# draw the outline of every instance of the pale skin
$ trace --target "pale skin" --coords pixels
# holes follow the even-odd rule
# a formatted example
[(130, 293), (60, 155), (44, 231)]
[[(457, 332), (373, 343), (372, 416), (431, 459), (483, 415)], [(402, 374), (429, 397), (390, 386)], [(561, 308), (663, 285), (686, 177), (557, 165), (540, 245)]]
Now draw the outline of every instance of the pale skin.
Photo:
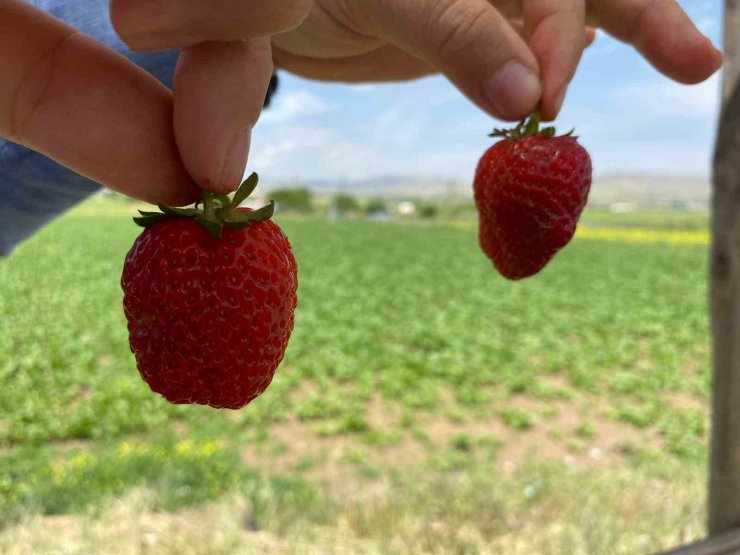
[(21, 0), (0, 0), (0, 135), (45, 154), (72, 169), (126, 195), (148, 201), (180, 205), (197, 200), (200, 187), (221, 193), (235, 190), (246, 166), (251, 130), (259, 118), (269, 79), (276, 68), (317, 80), (352, 82), (402, 81), (436, 73), (444, 74), (467, 98), (493, 117), (516, 121), (539, 107), (545, 119), (556, 118), (583, 51), (599, 28), (636, 48), (661, 74), (688, 85), (705, 80), (719, 69), (723, 58), (674, 0), (110, 0), (111, 20), (122, 39), (134, 50), (182, 49), (172, 92), (126, 58)]

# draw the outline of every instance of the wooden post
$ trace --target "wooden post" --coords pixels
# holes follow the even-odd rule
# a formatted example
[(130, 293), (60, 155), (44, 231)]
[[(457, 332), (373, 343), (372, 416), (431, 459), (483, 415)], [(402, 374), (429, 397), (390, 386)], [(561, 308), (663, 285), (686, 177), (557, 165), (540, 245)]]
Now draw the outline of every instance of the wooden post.
[(709, 536), (740, 526), (740, 88), (737, 83), (740, 72), (740, 3), (736, 0), (725, 0), (724, 41), (725, 59), (723, 83), (723, 107), (719, 127), (714, 162), (712, 213), (711, 284), (711, 323), (713, 339), (713, 358), (714, 368), (711, 461), (709, 485)]
[(709, 538), (699, 542), (685, 546), (660, 554), (661, 555), (737, 555), (740, 551), (740, 530), (733, 530)]

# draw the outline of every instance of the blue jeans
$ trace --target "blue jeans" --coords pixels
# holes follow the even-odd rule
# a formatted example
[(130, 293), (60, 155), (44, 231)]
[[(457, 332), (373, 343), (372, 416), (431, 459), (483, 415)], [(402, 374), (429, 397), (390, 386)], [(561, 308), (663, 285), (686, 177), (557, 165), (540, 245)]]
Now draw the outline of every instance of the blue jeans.
[[(42, 155), (11, 142), (0, 139), (0, 255), (8, 255), (18, 243), (29, 237), (40, 228), (99, 189), (100, 185), (64, 167)], [(28, 2), (42, 9), (111, 47), (151, 73), (169, 87), (178, 55), (176, 51), (149, 53), (131, 52), (117, 36), (111, 25), (108, 10), (108, 0), (32, 0)]]

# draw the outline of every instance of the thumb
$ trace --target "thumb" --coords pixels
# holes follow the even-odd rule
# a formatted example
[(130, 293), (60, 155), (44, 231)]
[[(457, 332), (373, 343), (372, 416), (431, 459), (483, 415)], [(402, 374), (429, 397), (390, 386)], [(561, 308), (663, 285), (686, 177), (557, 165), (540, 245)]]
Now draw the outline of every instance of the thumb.
[(175, 136), (183, 163), (194, 180), (203, 188), (219, 193), (227, 193), (236, 189), (244, 173), (251, 140), (251, 132), (260, 115), (272, 73), (272, 62), (269, 38), (256, 38), (237, 42), (206, 42), (183, 49), (174, 79), (174, 124)]
[(513, 120), (524, 118), (536, 109), (542, 94), (538, 62), (525, 42), (503, 16), (486, 0), (410, 0), (403, 2), (390, 2), (382, 0), (374, 0), (364, 4), (369, 22), (375, 34), (426, 61), (447, 76), (463, 93), (484, 110), (500, 119)]

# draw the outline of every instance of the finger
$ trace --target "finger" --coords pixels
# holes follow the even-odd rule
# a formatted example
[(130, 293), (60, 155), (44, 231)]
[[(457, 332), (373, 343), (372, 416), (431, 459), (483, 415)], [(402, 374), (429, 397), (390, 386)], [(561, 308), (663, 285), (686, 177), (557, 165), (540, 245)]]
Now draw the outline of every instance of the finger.
[(592, 45), (596, 38), (597, 32), (595, 28), (587, 25), (586, 30), (586, 35), (585, 37), (586, 47), (588, 47)]
[(541, 109), (543, 119), (549, 120), (555, 119), (562, 105), (568, 85), (576, 70), (586, 43), (584, 34), (585, 22), (585, 8), (583, 0), (525, 0), (523, 15), (526, 33), (530, 36), (529, 45), (539, 62), (543, 90), (542, 94)]
[(203, 43), (183, 50), (175, 73), (174, 84), (174, 126), (176, 139), (184, 163), (190, 174), (202, 187), (220, 193), (227, 193), (236, 189), (244, 173), (249, 149), (252, 128), (258, 120), (272, 73), (272, 60), (269, 39), (263, 38), (240, 42), (219, 43), (215, 42)]
[(111, 0), (110, 5), (112, 22), (117, 32), (130, 48), (140, 50), (152, 50), (172, 48), (181, 48), (208, 41), (232, 41), (275, 34), (297, 27), (311, 10), (313, 0)]
[(273, 46), (273, 60), (276, 67), (285, 69), (294, 74), (317, 80), (339, 81), (351, 83), (372, 82), (405, 81), (437, 73), (437, 70), (424, 61), (392, 45), (386, 45), (373, 51), (351, 57), (323, 59), (298, 55)]
[(522, 14), (522, 0), (488, 0), (489, 4), (495, 7), (497, 11), (509, 20), (516, 19), (521, 20)]
[[(525, 33), (524, 22), (519, 18), (514, 19), (509, 19), (509, 23), (517, 32), (521, 36), (526, 40), (530, 37)], [(585, 46), (588, 47), (592, 45), (595, 40), (596, 36), (596, 29), (587, 25), (585, 28), (584, 35)]]
[(596, 26), (602, 27), (613, 36), (634, 46), (662, 73), (680, 82), (688, 84), (701, 82), (718, 70), (722, 63), (722, 54), (712, 45), (710, 40), (699, 32), (688, 16), (674, 0), (624, 0), (620, 2), (609, 0), (591, 0), (593, 13), (589, 19)]
[(364, 5), (375, 33), (412, 54), (424, 60), (441, 71), (476, 104), (496, 117), (507, 120), (521, 119), (535, 110), (541, 95), (538, 63), (526, 44), (500, 13), (485, 0), (410, 0), (403, 2), (391, 2), (375, 0)]
[(0, 4), (0, 103), (0, 135), (46, 155), (75, 171), (114, 190), (153, 203), (187, 204), (197, 199), (199, 191), (180, 161), (172, 130), (172, 94), (152, 76), (124, 58), (45, 13), (20, 0), (6, 0)]

